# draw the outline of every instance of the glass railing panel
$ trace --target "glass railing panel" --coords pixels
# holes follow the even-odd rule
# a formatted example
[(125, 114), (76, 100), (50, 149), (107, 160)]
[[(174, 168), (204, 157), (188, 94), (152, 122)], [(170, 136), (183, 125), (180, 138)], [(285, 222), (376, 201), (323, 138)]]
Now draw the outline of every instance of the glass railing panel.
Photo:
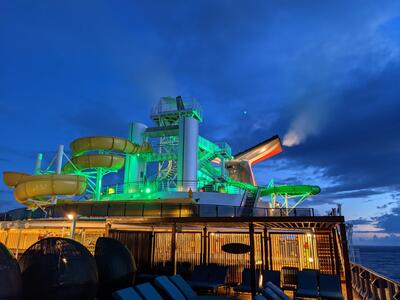
[(142, 216), (144, 207), (144, 205), (136, 203), (126, 203), (125, 212), (125, 216), (135, 217), (138, 216)]
[(104, 203), (94, 203), (92, 207), (92, 216), (97, 217), (103, 217), (107, 216), (108, 205)]
[(161, 217), (161, 204), (157, 203), (158, 204), (147, 203), (145, 204), (144, 205), (144, 217)]
[(125, 214), (125, 207), (124, 203), (111, 203), (107, 205), (109, 205), (108, 212), (108, 216), (124, 216)]
[(77, 214), (81, 216), (90, 217), (92, 214), (92, 208), (93, 204), (82, 204), (77, 207)]
[(236, 210), (234, 206), (220, 205), (216, 207), (216, 216), (219, 217), (234, 217), (236, 214), (237, 213)]
[(177, 204), (170, 204), (166, 205), (162, 205), (161, 208), (161, 216), (164, 217), (181, 217), (182, 210), (181, 209), (181, 205)]

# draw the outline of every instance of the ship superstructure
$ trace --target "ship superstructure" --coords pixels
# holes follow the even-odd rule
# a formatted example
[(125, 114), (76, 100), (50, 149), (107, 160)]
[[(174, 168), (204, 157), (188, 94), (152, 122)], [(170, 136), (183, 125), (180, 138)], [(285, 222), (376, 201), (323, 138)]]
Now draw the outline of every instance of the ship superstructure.
[[(42, 166), (43, 153), (38, 154), (34, 175), (15, 172), (4, 172), (4, 182), (13, 189), (16, 200), (30, 207), (40, 206), (68, 201), (89, 200), (98, 201), (129, 200), (174, 199), (179, 202), (189, 198), (201, 204), (221, 204), (243, 206), (250, 208), (258, 206), (264, 207), (293, 209), (306, 198), (319, 193), (319, 187), (307, 185), (274, 185), (273, 180), (266, 186), (258, 186), (253, 173), (253, 166), (258, 163), (282, 152), (282, 146), (278, 136), (274, 136), (236, 155), (232, 154), (231, 146), (224, 142), (213, 142), (199, 134), (199, 125), (203, 120), (202, 109), (195, 99), (184, 99), (179, 97), (162, 97), (151, 111), (152, 126), (134, 122), (129, 125), (129, 133), (127, 138), (108, 136), (95, 136), (79, 138), (70, 143), (70, 156), (66, 155), (63, 144), (59, 146), (56, 155), (48, 166)], [(112, 184), (104, 184), (108, 174), (118, 172), (122, 181)]]

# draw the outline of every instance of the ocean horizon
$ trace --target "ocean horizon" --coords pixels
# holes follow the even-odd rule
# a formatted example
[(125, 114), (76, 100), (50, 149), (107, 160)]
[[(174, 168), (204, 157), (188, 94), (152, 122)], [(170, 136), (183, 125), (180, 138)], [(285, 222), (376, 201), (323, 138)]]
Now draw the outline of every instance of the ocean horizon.
[(354, 245), (354, 249), (359, 250), (359, 254), (357, 257), (356, 262), (372, 270), (377, 273), (387, 277), (395, 281), (400, 282), (400, 246), (360, 246)]

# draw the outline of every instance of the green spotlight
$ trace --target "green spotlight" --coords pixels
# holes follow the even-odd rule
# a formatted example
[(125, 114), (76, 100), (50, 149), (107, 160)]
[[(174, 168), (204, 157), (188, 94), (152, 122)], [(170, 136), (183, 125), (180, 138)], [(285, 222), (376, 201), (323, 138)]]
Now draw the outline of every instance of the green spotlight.
[(151, 191), (151, 189), (150, 188), (146, 188), (145, 191), (146, 193), (150, 193)]

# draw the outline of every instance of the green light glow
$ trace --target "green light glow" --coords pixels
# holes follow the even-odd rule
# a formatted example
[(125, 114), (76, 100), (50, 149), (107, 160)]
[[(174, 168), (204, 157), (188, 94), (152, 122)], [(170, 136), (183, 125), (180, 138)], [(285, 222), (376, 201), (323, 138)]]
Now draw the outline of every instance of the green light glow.
[(145, 191), (147, 194), (151, 192), (151, 189), (150, 188), (146, 188)]

